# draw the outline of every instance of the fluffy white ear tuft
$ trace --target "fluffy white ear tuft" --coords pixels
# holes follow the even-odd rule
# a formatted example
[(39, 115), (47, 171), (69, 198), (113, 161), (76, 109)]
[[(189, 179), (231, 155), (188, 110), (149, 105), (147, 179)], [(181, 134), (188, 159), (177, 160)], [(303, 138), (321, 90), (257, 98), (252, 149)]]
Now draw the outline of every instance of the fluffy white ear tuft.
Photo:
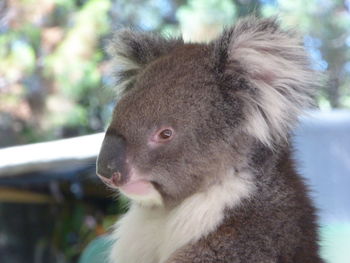
[(238, 67), (242, 68), (242, 73), (250, 88), (240, 98), (243, 102), (243, 113), (245, 121), (245, 127), (248, 133), (254, 136), (266, 145), (271, 146), (276, 142), (286, 139), (299, 114), (307, 107), (312, 105), (314, 89), (317, 85), (317, 74), (309, 68), (309, 59), (301, 42), (294, 32), (281, 29), (275, 19), (258, 19), (251, 16), (240, 21), (233, 27), (225, 31), (215, 44), (222, 58), (223, 48), (225, 52), (225, 74), (230, 74), (230, 72)]
[(116, 79), (117, 84), (122, 91), (128, 88), (128, 85), (141, 70), (148, 64), (160, 57), (168, 53), (176, 47), (183, 44), (183, 39), (175, 39), (165, 38), (156, 34), (139, 32), (128, 29), (124, 29), (116, 32), (106, 49), (113, 59), (114, 74)]

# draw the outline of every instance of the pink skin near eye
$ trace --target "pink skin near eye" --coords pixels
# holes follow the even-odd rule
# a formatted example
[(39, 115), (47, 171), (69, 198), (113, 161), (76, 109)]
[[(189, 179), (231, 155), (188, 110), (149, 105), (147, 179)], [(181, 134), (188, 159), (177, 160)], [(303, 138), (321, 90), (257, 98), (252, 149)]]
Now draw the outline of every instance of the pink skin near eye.
[(161, 144), (166, 143), (172, 140), (174, 136), (175, 133), (173, 128), (169, 127), (163, 127), (159, 129), (158, 129), (151, 137), (148, 143), (148, 145), (153, 147), (158, 145)]

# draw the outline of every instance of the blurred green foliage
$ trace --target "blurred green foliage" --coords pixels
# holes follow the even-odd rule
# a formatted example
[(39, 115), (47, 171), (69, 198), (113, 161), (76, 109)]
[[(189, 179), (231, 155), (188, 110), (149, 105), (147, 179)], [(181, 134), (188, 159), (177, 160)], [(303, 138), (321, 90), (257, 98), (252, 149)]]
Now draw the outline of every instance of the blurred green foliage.
[(320, 108), (350, 107), (350, 25), (349, 0), (314, 0), (308, 1), (268, 0), (131, 0), (13, 0), (0, 2), (0, 147), (79, 135), (102, 131), (109, 119), (113, 104), (114, 94), (110, 77), (110, 67), (109, 59), (104, 51), (105, 41), (115, 29), (125, 26), (154, 31), (169, 35), (178, 35), (181, 31), (186, 40), (194, 40), (207, 41), (215, 37), (222, 29), (223, 25), (232, 24), (238, 17), (253, 13), (259, 16), (278, 15), (284, 26), (297, 27), (305, 36), (305, 44), (312, 56), (315, 68), (328, 73), (330, 77), (318, 97)]

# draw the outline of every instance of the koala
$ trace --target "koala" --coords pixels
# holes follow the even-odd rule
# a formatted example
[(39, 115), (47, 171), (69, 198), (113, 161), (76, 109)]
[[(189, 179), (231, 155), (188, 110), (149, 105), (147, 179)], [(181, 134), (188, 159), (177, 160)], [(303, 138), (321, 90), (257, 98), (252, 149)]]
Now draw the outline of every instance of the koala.
[(310, 67), (308, 57), (297, 35), (291, 30), (283, 30), (276, 19), (261, 19), (250, 17), (239, 20), (234, 26), (225, 29), (219, 37), (208, 43), (186, 43), (180, 38), (165, 38), (156, 34), (137, 32), (125, 29), (117, 32), (110, 44), (109, 51), (114, 59), (115, 79), (119, 91), (118, 99), (97, 160), (97, 174), (109, 187), (131, 199), (128, 212), (117, 222), (111, 238), (113, 243), (109, 257), (110, 263), (246, 263), (250, 262), (269, 263), (322, 263), (319, 253), (316, 212), (309, 195), (308, 188), (294, 166), (290, 142), (291, 132), (303, 110), (312, 105), (317, 76)]

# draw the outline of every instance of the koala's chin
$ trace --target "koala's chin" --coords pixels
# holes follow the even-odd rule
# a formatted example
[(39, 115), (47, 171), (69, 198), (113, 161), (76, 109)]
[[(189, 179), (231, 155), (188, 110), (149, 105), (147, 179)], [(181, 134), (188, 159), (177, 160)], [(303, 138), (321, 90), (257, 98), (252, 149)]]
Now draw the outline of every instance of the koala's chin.
[(216, 39), (208, 43), (184, 43), (181, 38), (170, 39), (154, 34), (124, 30), (118, 31), (111, 42), (109, 50), (113, 59), (119, 98), (101, 148), (97, 163), (97, 174), (108, 185), (131, 199), (129, 211), (117, 222), (112, 236), (113, 245), (109, 255), (110, 263), (206, 263), (211, 262), (232, 263), (251, 262), (274, 263), (322, 263), (319, 253), (316, 212), (303, 180), (294, 167), (290, 137), (299, 115), (312, 104), (317, 75), (311, 68), (303, 45), (293, 31), (282, 29), (275, 19), (259, 19), (250, 16), (227, 29)]
[(125, 184), (118, 186), (119, 191), (133, 201), (140, 205), (148, 207), (154, 207), (163, 205), (163, 201), (160, 193), (156, 189), (151, 182), (144, 178), (148, 177), (140, 174), (135, 168), (130, 168), (130, 179)]

